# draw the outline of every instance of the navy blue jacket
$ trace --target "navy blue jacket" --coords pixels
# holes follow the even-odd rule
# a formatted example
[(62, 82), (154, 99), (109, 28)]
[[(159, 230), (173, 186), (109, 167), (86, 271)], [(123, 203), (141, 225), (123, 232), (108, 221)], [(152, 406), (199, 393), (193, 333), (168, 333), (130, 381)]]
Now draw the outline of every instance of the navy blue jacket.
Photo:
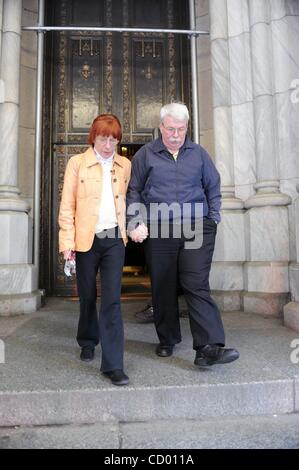
[[(147, 219), (149, 219), (149, 203), (165, 203), (169, 205), (176, 202), (182, 207), (184, 203), (191, 203), (191, 208), (196, 203), (203, 203), (203, 215), (213, 219), (218, 223), (220, 219), (221, 196), (220, 187), (220, 176), (212, 160), (203, 147), (194, 143), (187, 137), (183, 145), (180, 149), (176, 161), (159, 138), (143, 146), (135, 155), (132, 161), (132, 172), (127, 194), (127, 208), (133, 203), (143, 203), (147, 209)], [(128, 221), (132, 218), (129, 214)]]

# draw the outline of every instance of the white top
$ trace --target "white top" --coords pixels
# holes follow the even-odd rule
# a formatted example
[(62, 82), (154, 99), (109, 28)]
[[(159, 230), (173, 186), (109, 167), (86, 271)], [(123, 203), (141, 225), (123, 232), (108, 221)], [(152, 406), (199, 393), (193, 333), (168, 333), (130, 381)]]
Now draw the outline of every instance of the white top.
[(102, 167), (103, 178), (102, 185), (101, 203), (99, 209), (99, 214), (98, 219), (95, 230), (96, 233), (102, 232), (103, 230), (112, 228), (117, 226), (117, 221), (116, 210), (114, 201), (114, 197), (112, 188), (111, 173), (113, 164), (113, 160), (114, 154), (108, 158), (104, 158), (94, 149), (97, 158)]

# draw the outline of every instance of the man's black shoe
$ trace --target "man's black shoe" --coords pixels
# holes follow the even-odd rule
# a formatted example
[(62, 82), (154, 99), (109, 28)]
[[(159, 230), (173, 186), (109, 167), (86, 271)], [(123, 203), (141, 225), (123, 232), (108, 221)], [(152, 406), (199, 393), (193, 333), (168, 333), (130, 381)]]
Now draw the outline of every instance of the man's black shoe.
[(135, 316), (137, 320), (141, 323), (150, 323), (154, 322), (154, 318), (153, 307), (152, 305), (147, 305), (144, 309), (139, 312), (135, 313)]
[(161, 357), (167, 357), (172, 355), (173, 353), (173, 351), (174, 345), (167, 345), (159, 344), (156, 348), (156, 354)]
[(80, 358), (82, 361), (89, 362), (93, 360), (94, 358), (94, 347), (90, 346), (83, 346), (81, 350)]
[(124, 370), (115, 370), (113, 371), (103, 372), (103, 374), (109, 378), (111, 380), (112, 384), (119, 386), (127, 385), (129, 383), (129, 379), (127, 375), (122, 371)]
[(189, 316), (189, 311), (187, 309), (183, 309), (179, 311), (179, 316), (182, 318), (188, 318)]
[(194, 362), (194, 364), (203, 367), (210, 366), (216, 364), (224, 364), (232, 362), (239, 358), (239, 352), (234, 349), (228, 349), (215, 345), (206, 345), (198, 350), (197, 350)]
[[(144, 309), (139, 312), (135, 313), (135, 318), (141, 323), (153, 323), (154, 321), (154, 311), (153, 306), (149, 304)], [(179, 315), (179, 316), (183, 318), (187, 318), (189, 315), (188, 310), (180, 310)]]

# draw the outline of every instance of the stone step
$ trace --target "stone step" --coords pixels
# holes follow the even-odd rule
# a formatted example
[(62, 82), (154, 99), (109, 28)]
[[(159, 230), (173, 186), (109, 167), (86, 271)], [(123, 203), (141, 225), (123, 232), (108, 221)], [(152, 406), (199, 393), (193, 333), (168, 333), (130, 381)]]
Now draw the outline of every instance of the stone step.
[[(140, 423), (106, 423), (87, 425), (71, 425), (34, 427), (0, 428), (0, 449), (110, 449), (101, 455), (102, 459), (116, 458), (111, 449), (245, 449), (299, 449), (299, 414), (288, 414), (286, 415), (256, 416), (242, 416), (215, 418), (207, 418), (199, 420), (153, 420)], [(157, 452), (151, 452), (139, 458), (151, 457), (151, 462), (160, 462), (164, 458)], [(191, 453), (192, 459), (197, 457)], [(178, 451), (177, 456), (181, 456)], [(130, 456), (130, 452), (125, 455)]]
[[(295, 399), (295, 380), (283, 380), (245, 383), (188, 385), (178, 386), (125, 387), (119, 388), (108, 386), (100, 389), (70, 390), (47, 390), (0, 393), (0, 426), (29, 425), (58, 425), (76, 423), (121, 422), (145, 421), (153, 419), (175, 419), (180, 418), (197, 419), (205, 417), (210, 417), (236, 415), (256, 415), (292, 413), (299, 409), (294, 407)], [(299, 388), (299, 381), (297, 381), (297, 391)]]
[(227, 345), (235, 347), (240, 351), (240, 360), (226, 365), (218, 365), (208, 369), (199, 369), (193, 364), (194, 354), (188, 319), (181, 319), (183, 342), (175, 347), (173, 357), (161, 358), (155, 355), (156, 336), (153, 324), (138, 324), (133, 314), (145, 304), (138, 302), (124, 302), (123, 307), (125, 322), (125, 370), (131, 379), (128, 387), (115, 387), (100, 372), (100, 349), (96, 349), (95, 361), (86, 364), (79, 360), (79, 351), (75, 338), (78, 315), (78, 306), (76, 302), (54, 299), (37, 313), (26, 316), (0, 319), (0, 330), (6, 359), (0, 365), (0, 426), (28, 426), (131, 422), (172, 419), (196, 419), (225, 416), (264, 415), (293, 413), (299, 410), (299, 387), (298, 366), (292, 345), (297, 334), (282, 326), (279, 319), (239, 312), (227, 312), (223, 316), (227, 337)]

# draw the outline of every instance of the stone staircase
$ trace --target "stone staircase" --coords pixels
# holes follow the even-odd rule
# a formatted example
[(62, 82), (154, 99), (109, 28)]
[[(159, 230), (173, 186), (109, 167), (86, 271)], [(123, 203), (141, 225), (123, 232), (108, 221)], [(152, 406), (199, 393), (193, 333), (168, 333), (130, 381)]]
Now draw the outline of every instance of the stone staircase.
[(60, 299), (47, 299), (47, 303), (39, 312), (26, 316), (0, 318), (0, 336), (5, 346), (5, 362), (0, 365), (0, 427), (26, 426), (85, 425), (103, 425), (116, 426), (120, 424), (144, 422), (149, 423), (173, 421), (235, 419), (246, 417), (295, 414), (299, 409), (299, 365), (290, 361), (296, 357), (291, 345), (298, 334), (282, 326), (280, 319), (239, 312), (228, 312), (223, 314), (227, 337), (227, 346), (237, 348), (240, 352), (240, 359), (233, 363), (200, 370), (193, 363), (194, 357), (188, 319), (181, 319), (183, 342), (175, 348), (173, 357), (160, 359), (155, 353), (156, 335), (152, 324), (138, 324), (133, 314), (144, 306), (143, 302), (123, 302), (126, 342), (125, 369), (130, 378), (130, 385), (126, 387), (114, 387), (99, 371), (100, 351), (97, 347), (95, 360), (91, 363), (82, 363), (79, 359), (79, 349), (75, 341), (78, 307), (77, 302)]

